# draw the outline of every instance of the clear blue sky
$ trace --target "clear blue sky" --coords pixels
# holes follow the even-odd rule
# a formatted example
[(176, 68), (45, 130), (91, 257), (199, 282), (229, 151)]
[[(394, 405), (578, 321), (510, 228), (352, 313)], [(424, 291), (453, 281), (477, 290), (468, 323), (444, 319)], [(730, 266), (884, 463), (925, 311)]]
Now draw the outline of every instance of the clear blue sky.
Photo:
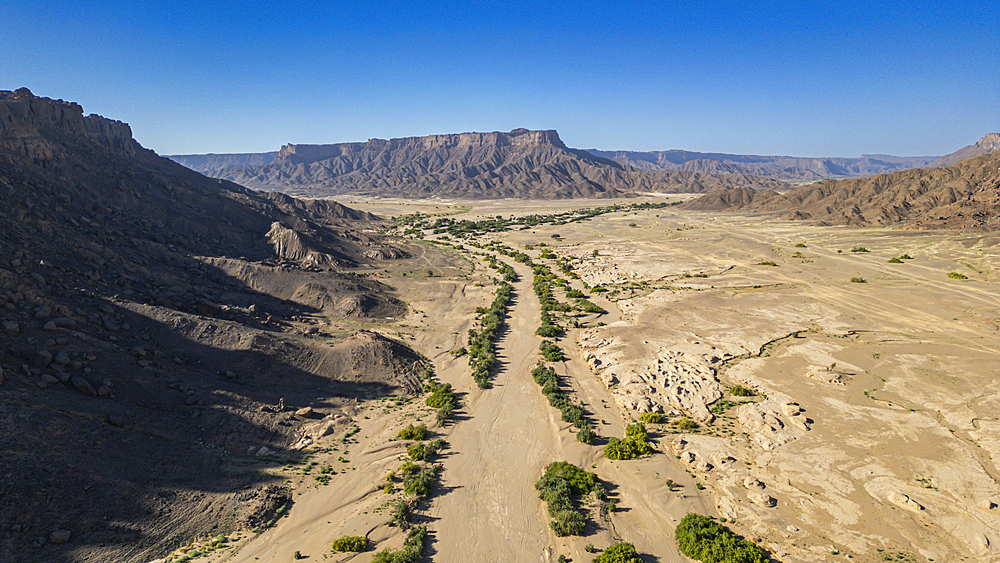
[(79, 102), (86, 111), (129, 122), (138, 141), (161, 154), (270, 151), (286, 143), (327, 143), (469, 131), (556, 128), (569, 147), (635, 150), (683, 150), (804, 156), (857, 156), (861, 154), (938, 155), (951, 152), (1000, 127), (1000, 2), (939, 2), (564, 2), (270, 2), (248, 7), (242, 2), (88, 2), (7, 0), (0, 16), (0, 89), (30, 88), (35, 94)]

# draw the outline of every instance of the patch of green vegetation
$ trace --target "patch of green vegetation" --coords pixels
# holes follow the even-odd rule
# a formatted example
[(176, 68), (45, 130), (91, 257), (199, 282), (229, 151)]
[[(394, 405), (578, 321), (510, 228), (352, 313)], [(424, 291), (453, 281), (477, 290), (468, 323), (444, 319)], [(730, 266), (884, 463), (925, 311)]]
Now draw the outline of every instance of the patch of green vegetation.
[(406, 427), (400, 430), (398, 434), (398, 439), (411, 440), (425, 440), (427, 433), (427, 429), (425, 424), (422, 423), (416, 426), (410, 424)]
[(913, 258), (908, 254), (904, 254), (899, 257), (902, 260), (912, 260)]
[(543, 340), (540, 344), (540, 350), (544, 359), (551, 362), (556, 362), (566, 360), (560, 348), (556, 344), (549, 340)]
[(956, 272), (949, 272), (946, 276), (952, 279), (956, 279), (963, 280), (968, 279), (966, 275)]
[(688, 557), (706, 563), (766, 563), (767, 558), (758, 546), (741, 538), (726, 527), (705, 516), (689, 512), (681, 521), (675, 529), (675, 537), (680, 551)]
[(626, 427), (626, 434), (625, 439), (611, 438), (605, 448), (605, 455), (608, 459), (619, 460), (626, 460), (652, 453), (653, 450), (648, 441), (648, 435), (644, 424), (640, 423), (635, 424), (631, 424)]
[(644, 423), (653, 424), (662, 423), (666, 421), (666, 416), (661, 413), (653, 412), (645, 412), (640, 415), (640, 421)]
[(496, 361), (496, 352), (495, 343), (503, 324), (503, 319), (506, 315), (513, 287), (505, 281), (500, 283), (497, 287), (493, 304), (487, 309), (482, 310), (479, 320), (479, 330), (470, 329), (468, 342), (469, 364), (473, 370), (473, 377), (479, 387), (485, 389), (491, 386), (489, 378)]
[(901, 259), (897, 257), (894, 257), (890, 259), (889, 258), (888, 263), (896, 264), (900, 264), (903, 263)]
[(333, 541), (332, 548), (334, 551), (347, 552), (362, 552), (367, 550), (368, 545), (368, 541), (366, 538), (359, 536), (343, 536)]
[(561, 461), (550, 464), (543, 475), (535, 485), (541, 499), (547, 503), (549, 515), (554, 519), (550, 525), (557, 536), (581, 535), (585, 527), (586, 517), (579, 507), (581, 497), (594, 493), (598, 500), (606, 500), (605, 489), (595, 474), (586, 471), (568, 462)]
[(773, 261), (762, 261), (758, 263), (758, 265), (769, 266), (775, 266), (779, 265), (775, 262)]
[(593, 559), (593, 563), (642, 563), (642, 559), (638, 555), (633, 544), (625, 542), (621, 542), (612, 545), (604, 550), (600, 555)]
[(868, 249), (862, 246), (860, 246), (852, 248), (851, 252), (856, 253), (865, 253), (870, 252)]
[(798, 243), (793, 246), (796, 248), (805, 248), (807, 247), (806, 244), (802, 243)]
[(851, 283), (867, 283), (865, 279), (862, 277), (853, 277), (849, 279)]
[(585, 411), (583, 405), (572, 404), (560, 388), (560, 380), (554, 369), (539, 362), (532, 371), (532, 377), (537, 384), (542, 387), (542, 392), (546, 397), (551, 405), (562, 412), (562, 420), (572, 424), (579, 429), (577, 436), (578, 441), (588, 444), (591, 444), (596, 436), (589, 422), (584, 419)]
[(371, 563), (417, 563), (422, 561), (427, 529), (423, 526), (416, 526), (409, 529), (403, 547), (399, 550), (385, 549), (379, 552), (371, 559)]
[(688, 418), (680, 418), (673, 423), (679, 430), (684, 431), (693, 431), (699, 428), (699, 425), (694, 421)]
[(756, 396), (756, 392), (752, 389), (748, 388), (738, 385), (734, 385), (734, 386), (730, 388), (730, 392), (733, 396), (744, 397), (751, 397)]

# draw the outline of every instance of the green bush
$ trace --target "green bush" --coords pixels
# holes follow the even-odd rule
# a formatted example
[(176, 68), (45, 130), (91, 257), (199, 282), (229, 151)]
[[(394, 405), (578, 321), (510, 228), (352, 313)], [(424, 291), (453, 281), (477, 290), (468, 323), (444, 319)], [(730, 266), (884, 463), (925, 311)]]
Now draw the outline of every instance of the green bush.
[(663, 414), (655, 412), (645, 412), (640, 415), (640, 422), (652, 424), (661, 423), (665, 422), (666, 418)]
[(689, 512), (681, 521), (675, 529), (675, 535), (680, 551), (690, 558), (706, 563), (765, 563), (767, 559), (761, 549), (754, 544), (740, 538), (726, 527), (705, 516)]
[(588, 445), (592, 444), (594, 440), (597, 436), (589, 423), (584, 422), (577, 434), (577, 440)]
[(437, 466), (432, 465), (409, 475), (404, 480), (404, 492), (408, 495), (413, 495), (419, 497), (426, 497), (431, 491), (436, 482)]
[(386, 549), (379, 552), (372, 558), (371, 563), (417, 563), (422, 560), (423, 556), (424, 545), (426, 537), (426, 528), (423, 526), (416, 526), (409, 530), (402, 549), (398, 550), (394, 550)]
[(335, 551), (348, 552), (362, 552), (367, 550), (368, 542), (366, 538), (359, 536), (343, 536), (333, 541), (332, 548)]
[(968, 279), (966, 275), (956, 272), (949, 272), (947, 275), (949, 278), (963, 280)]
[(735, 385), (730, 389), (730, 393), (734, 396), (745, 397), (751, 397), (756, 395), (756, 393), (753, 389), (747, 388), (739, 385)]
[(605, 549), (600, 555), (593, 559), (593, 563), (643, 563), (633, 545), (626, 542), (620, 542)]
[(556, 362), (565, 360), (565, 357), (559, 347), (551, 341), (547, 340), (543, 340), (539, 347), (543, 357), (548, 361)]
[(604, 500), (604, 488), (594, 473), (588, 472), (568, 462), (562, 461), (551, 464), (535, 486), (539, 493), (539, 498), (547, 503), (548, 511), (553, 520), (550, 525), (557, 536), (580, 535), (584, 531), (586, 516), (577, 508), (578, 500), (581, 496), (595, 492), (600, 500)]
[(860, 247), (856, 247), (852, 248), (851, 252), (858, 253), (865, 253), (869, 252), (869, 250), (862, 246), (858, 246)]
[(758, 265), (769, 266), (777, 266), (777, 263), (773, 261), (762, 261), (758, 263)]
[(904, 254), (899, 257), (902, 260), (911, 260), (913, 259), (910, 255), (906, 254)]
[(806, 244), (802, 243), (798, 243), (794, 245), (794, 247), (799, 248), (806, 248)]
[(407, 449), (407, 452), (410, 458), (416, 461), (423, 461), (427, 456), (427, 452), (425, 447), (423, 443), (418, 443), (410, 445)]
[(850, 282), (855, 283), (866, 283), (866, 280), (862, 277), (852, 277), (851, 279), (850, 277)]
[(903, 263), (901, 259), (896, 257), (894, 257), (890, 259), (889, 258), (888, 263), (899, 264)]
[(696, 430), (699, 426), (696, 422), (687, 418), (680, 418), (673, 423), (679, 430), (686, 431), (691, 431)]
[(425, 424), (422, 423), (416, 426), (410, 424), (406, 427), (400, 430), (398, 434), (398, 439), (411, 440), (424, 440), (426, 437), (427, 429)]

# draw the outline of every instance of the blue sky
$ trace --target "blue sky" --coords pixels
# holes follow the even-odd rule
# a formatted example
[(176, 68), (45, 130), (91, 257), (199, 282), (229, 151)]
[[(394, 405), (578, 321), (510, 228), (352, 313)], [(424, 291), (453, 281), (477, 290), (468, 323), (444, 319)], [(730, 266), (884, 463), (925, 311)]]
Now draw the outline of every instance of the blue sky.
[(936, 155), (952, 152), (1000, 126), (1000, 2), (968, 2), (614, 2), (277, 2), (249, 6), (241, 2), (46, 2), (15, 0), (6, 2), (0, 34), (0, 89), (30, 88), (35, 94), (79, 102), (86, 111), (129, 122), (139, 142), (161, 154), (270, 151), (288, 143), (327, 143), (469, 131), (555, 128), (570, 147), (633, 150), (685, 149), (694, 151), (805, 156), (857, 156), (861, 154)]

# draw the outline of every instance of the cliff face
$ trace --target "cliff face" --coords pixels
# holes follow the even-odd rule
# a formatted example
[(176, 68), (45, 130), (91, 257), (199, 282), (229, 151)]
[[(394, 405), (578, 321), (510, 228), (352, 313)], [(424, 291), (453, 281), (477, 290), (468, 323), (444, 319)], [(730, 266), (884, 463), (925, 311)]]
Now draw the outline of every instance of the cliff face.
[(143, 149), (134, 141), (129, 125), (95, 115), (84, 116), (82, 107), (75, 103), (36, 97), (25, 87), (12, 92), (0, 92), (0, 143), (5, 149), (37, 161), (51, 160), (59, 155), (58, 144), (52, 140), (70, 140), (76, 136), (84, 137), (113, 153), (124, 156), (135, 156)]
[(509, 132), (447, 134), (329, 145), (285, 145), (272, 162), (260, 166), (232, 167), (215, 171), (209, 174), (251, 187), (307, 196), (350, 194), (403, 197), (524, 198), (624, 197), (640, 192), (703, 192), (716, 188), (738, 186), (771, 189), (785, 187), (779, 182), (762, 180), (743, 174), (712, 174), (684, 171), (644, 171), (582, 151), (568, 148), (553, 130), (534, 131), (516, 129)]

